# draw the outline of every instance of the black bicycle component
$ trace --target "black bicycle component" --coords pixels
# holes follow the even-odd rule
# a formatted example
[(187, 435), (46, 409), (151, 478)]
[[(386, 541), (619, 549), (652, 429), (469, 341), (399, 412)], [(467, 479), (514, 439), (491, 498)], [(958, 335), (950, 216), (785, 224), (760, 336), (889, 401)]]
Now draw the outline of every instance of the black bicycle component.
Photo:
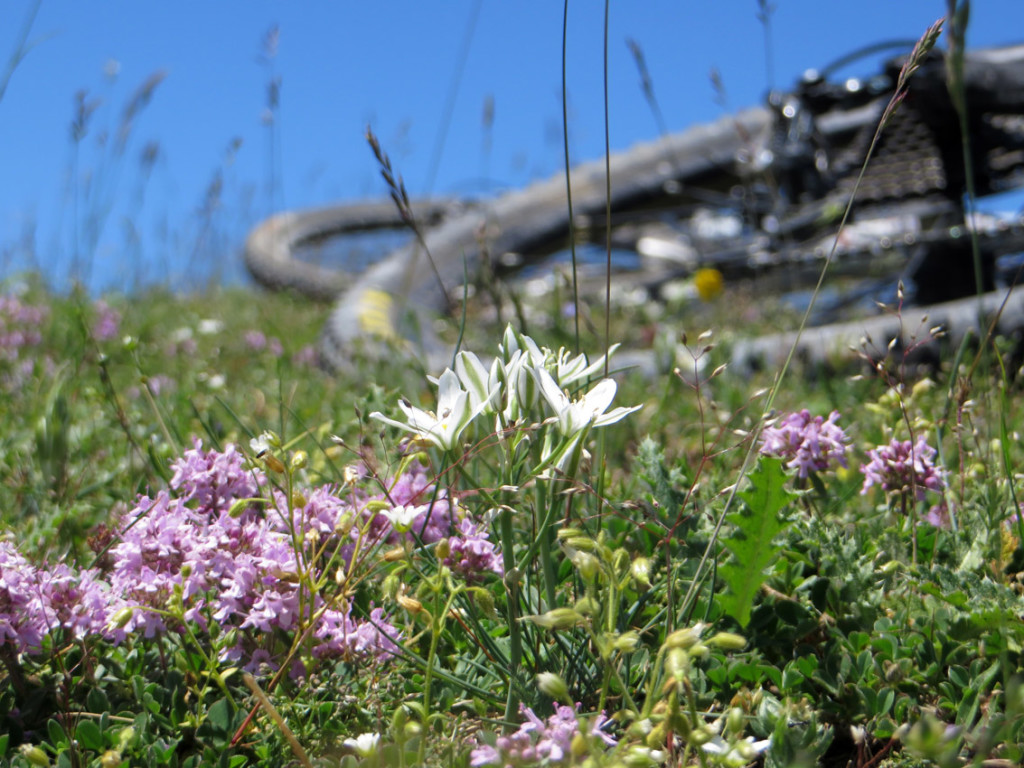
[[(931, 304), (977, 293), (962, 206), (966, 180), (958, 119), (947, 90), (944, 57), (933, 52), (910, 81), (906, 97), (883, 132), (862, 178), (861, 169), (881, 116), (892, 97), (902, 59), (892, 59), (871, 79), (834, 81), (829, 76), (852, 58), (805, 77), (792, 92), (771, 94), (766, 105), (611, 156), (611, 231), (614, 246), (635, 251), (649, 268), (640, 281), (656, 296), (662, 281), (714, 266), (729, 279), (763, 275), (777, 269), (813, 276), (835, 244), (837, 269), (855, 271), (882, 252), (900, 254), (900, 275), (911, 289), (908, 302)], [(368, 337), (420, 338), (423, 353), (445, 353), (431, 331), (433, 318), (460, 297), (465, 273), (474, 274), (486, 257), (497, 274), (510, 274), (566, 247), (571, 226), (579, 242), (604, 241), (606, 209), (604, 160), (578, 166), (570, 175), (576, 220), (569, 222), (564, 175), (460, 209), (448, 201), (424, 201), (414, 208), (424, 243), (410, 241), (360, 271), (345, 275), (295, 258), (308, 243), (354, 231), (399, 226), (402, 219), (389, 201), (283, 214), (260, 225), (247, 242), (246, 261), (257, 280), (273, 287), (289, 287), (320, 298), (338, 297), (324, 332), (321, 352), (328, 367), (343, 366), (353, 345)], [(1024, 185), (1024, 45), (967, 53), (964, 70), (971, 154), (977, 195), (982, 196)], [(984, 230), (982, 290), (990, 290), (996, 282), (996, 258), (1020, 248), (1018, 221)], [(835, 243), (835, 230), (857, 184), (851, 219)]]

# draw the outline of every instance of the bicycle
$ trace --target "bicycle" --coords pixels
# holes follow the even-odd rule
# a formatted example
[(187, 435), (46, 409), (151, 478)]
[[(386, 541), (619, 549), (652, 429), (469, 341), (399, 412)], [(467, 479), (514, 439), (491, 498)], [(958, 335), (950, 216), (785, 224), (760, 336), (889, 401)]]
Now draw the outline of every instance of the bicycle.
[[(447, 313), (462, 296), (462, 283), (485, 263), (507, 278), (568, 245), (571, 226), (578, 242), (602, 240), (609, 228), (614, 245), (637, 252), (643, 265), (638, 281), (655, 299), (664, 283), (712, 267), (730, 281), (786, 273), (794, 284), (814, 278), (835, 244), (834, 268), (855, 275), (886, 254), (891, 267), (883, 277), (867, 280), (853, 298), (894, 292), (898, 279), (907, 286), (904, 308), (928, 306), (933, 319), (942, 318), (954, 343), (972, 330), (983, 331), (981, 318), (1002, 306), (1003, 330), (1024, 327), (1024, 293), (1009, 289), (1016, 278), (1000, 272), (1001, 258), (1024, 250), (1024, 218), (976, 217), (965, 226), (963, 201), (966, 179), (955, 110), (946, 90), (944, 56), (932, 53), (910, 81), (907, 96), (885, 131), (858, 185), (849, 222), (836, 241), (836, 225), (850, 198), (881, 115), (893, 95), (903, 58), (890, 59), (869, 79), (833, 79), (839, 68), (893, 44), (884, 44), (849, 55), (819, 72), (809, 72), (791, 93), (771, 93), (766, 104), (610, 156), (611, 199), (607, 201), (604, 159), (579, 165), (570, 172), (574, 220), (569, 220), (564, 173), (488, 201), (422, 200), (403, 206), (387, 200), (279, 214), (256, 227), (245, 246), (246, 265), (259, 283), (337, 301), (320, 339), (322, 360), (329, 369), (344, 368), (351, 352), (370, 338), (416, 340), (420, 354), (438, 365), (451, 357), (432, 331), (431, 318)], [(1024, 185), (1024, 45), (967, 52), (964, 70), (976, 194), (980, 197)], [(300, 260), (300, 253), (322, 242), (353, 244), (361, 233), (401, 230), (414, 221), (420, 235), (377, 258), (357, 258), (349, 274)], [(877, 339), (900, 337), (920, 319), (918, 313), (895, 324), (882, 319), (829, 326), (805, 334), (796, 353), (819, 361), (869, 330)], [(783, 335), (738, 344), (733, 362), (749, 367), (761, 359), (770, 365), (794, 338)], [(975, 229), (981, 249), (981, 284), (976, 280), (967, 227)], [(815, 323), (839, 319), (852, 299), (819, 310)]]

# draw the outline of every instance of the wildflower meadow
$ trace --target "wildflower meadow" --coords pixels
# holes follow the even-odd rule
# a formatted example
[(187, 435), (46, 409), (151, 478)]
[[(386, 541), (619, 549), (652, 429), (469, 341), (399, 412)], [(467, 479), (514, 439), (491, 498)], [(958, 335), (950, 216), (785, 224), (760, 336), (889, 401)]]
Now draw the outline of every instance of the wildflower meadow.
[[(755, 282), (731, 284), (703, 269), (688, 294), (638, 306), (554, 295), (537, 299), (511, 285), (505, 307), (478, 297), (438, 333), (456, 350), (446, 365), (431, 367), (396, 337), (352, 351), (347, 370), (328, 374), (319, 364), (316, 338), (330, 309), (292, 296), (217, 285), (186, 294), (155, 288), (97, 297), (78, 287), (59, 294), (35, 274), (13, 276), (0, 290), (0, 765), (111, 768), (122, 766), (599, 766), (1003, 768), (1024, 763), (1024, 517), (1020, 339), (974, 338), (920, 365), (910, 349), (861, 350), (846, 368), (791, 364), (778, 370), (732, 371), (730, 349), (737, 340), (790, 319)], [(642, 371), (627, 361), (635, 349), (651, 350), (655, 368)]]
[[(1020, 448), (1014, 375), (970, 382), (952, 368), (912, 372), (881, 360), (872, 374), (801, 383), (775, 396), (721, 367), (697, 377), (666, 371), (656, 382), (615, 367), (615, 348), (593, 357), (543, 341), (567, 330), (498, 328), (490, 349), (460, 352), (445, 371), (427, 373), (406, 360), (362, 361), (349, 379), (326, 376), (311, 362), (316, 310), (275, 296), (248, 311), (245, 291), (191, 300), (156, 293), (145, 301), (55, 296), (25, 283), (11, 287), (3, 302), (4, 537), (0, 543), (3, 760), (10, 765), (808, 765), (955, 765), (1020, 759), (1021, 521), (1015, 492)], [(720, 347), (704, 334), (690, 358), (715, 360)]]

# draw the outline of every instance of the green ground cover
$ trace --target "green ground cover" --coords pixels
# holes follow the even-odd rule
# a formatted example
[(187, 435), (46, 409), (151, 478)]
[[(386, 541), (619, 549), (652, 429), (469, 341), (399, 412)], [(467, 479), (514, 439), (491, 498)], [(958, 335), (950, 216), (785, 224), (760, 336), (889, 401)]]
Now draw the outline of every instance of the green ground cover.
[[(691, 333), (690, 349), (707, 360), (701, 382), (669, 372), (650, 381), (625, 371), (605, 382), (599, 348), (588, 361), (564, 349), (566, 328), (476, 328), (483, 342), (432, 383), (416, 363), (394, 354), (386, 364), (357, 359), (345, 377), (319, 371), (312, 346), (326, 310), (286, 298), (231, 289), (184, 297), (160, 292), (99, 302), (11, 282), (2, 302), (0, 544), (0, 759), (10, 765), (505, 765), (959, 765), (1021, 758), (1022, 747), (1020, 446), (1018, 381), (1001, 341), (972, 373), (970, 352), (928, 373), (901, 370), (898, 360), (869, 376), (792, 376), (767, 415), (761, 382), (714, 371), (728, 348)], [(714, 318), (714, 306), (672, 320), (691, 327)]]

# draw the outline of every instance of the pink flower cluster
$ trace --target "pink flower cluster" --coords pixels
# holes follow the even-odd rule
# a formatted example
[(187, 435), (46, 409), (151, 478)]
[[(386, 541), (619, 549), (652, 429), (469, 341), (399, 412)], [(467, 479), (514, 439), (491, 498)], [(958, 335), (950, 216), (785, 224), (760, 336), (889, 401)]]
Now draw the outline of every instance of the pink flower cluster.
[(467, 583), (473, 583), (482, 579), (485, 573), (490, 572), (500, 576), (504, 575), (502, 560), (493, 543), (489, 541), (487, 531), (467, 517), (457, 524), (458, 535), (449, 538), (449, 553), (442, 562), (454, 572), (462, 576)]
[[(575, 708), (562, 705), (546, 721), (539, 718), (530, 708), (520, 704), (520, 713), (526, 720), (515, 733), (497, 738), (495, 746), (483, 744), (477, 746), (471, 753), (470, 765), (474, 767), (484, 766), (569, 765), (572, 761), (571, 747), (573, 739), (580, 731), (580, 722)], [(589, 726), (589, 735), (599, 737), (607, 747), (615, 746), (617, 742), (615, 738), (601, 730), (609, 721), (601, 712)]]
[(49, 315), (49, 310), (46, 306), (25, 304), (16, 295), (0, 295), (0, 358), (13, 361), (18, 359), (23, 348), (40, 345), (42, 338), (40, 327)]
[(798, 412), (788, 414), (775, 425), (766, 427), (762, 433), (762, 444), (760, 450), (762, 454), (788, 459), (786, 466), (798, 470), (799, 478), (807, 478), (811, 473), (827, 470), (832, 462), (847, 467), (845, 455), (849, 438), (837, 424), (840, 414), (834, 410), (826, 420), (820, 416), (812, 417), (807, 408)]
[(249, 661), (246, 667), (274, 666), (274, 658), (255, 653), (259, 644), (253, 634), (291, 633), (315, 621), (314, 636), (321, 642), (313, 648), (314, 656), (353, 659), (388, 656), (396, 651), (399, 634), (379, 609), (373, 609), (368, 620), (355, 619), (348, 605), (342, 610), (305, 586), (299, 576), (310, 569), (301, 549), (311, 533), (322, 541), (336, 535), (337, 523), (347, 507), (326, 487), (315, 489), (290, 522), (278, 509), (264, 513), (257, 505), (246, 506), (243, 500), (257, 497), (265, 480), (260, 473), (245, 469), (242, 456), (230, 445), (224, 452), (204, 451), (199, 442), (175, 464), (171, 487), (176, 496), (161, 491), (154, 499), (144, 499), (122, 520), (125, 530), (121, 542), (111, 550), (110, 579), (115, 592), (125, 597), (123, 608), (139, 607), (119, 627), (120, 632), (137, 632), (149, 637), (178, 629), (166, 621), (165, 608), (177, 600), (186, 618), (205, 631), (212, 620), (222, 629), (239, 629), (237, 645), (223, 651), (222, 658), (233, 663)]
[[(9, 542), (0, 540), (0, 644), (20, 653), (39, 652), (50, 634), (63, 632), (62, 638), (99, 636), (118, 643), (136, 635), (148, 638), (183, 631), (182, 619), (200, 634), (216, 628), (216, 637), (233, 637), (233, 642), (221, 650), (222, 660), (257, 671), (273, 669), (278, 662), (273, 639), (313, 623), (313, 658), (354, 660), (388, 657), (397, 652), (400, 635), (382, 608), (370, 606), (360, 617), (347, 600), (337, 600), (309, 587), (352, 559), (357, 548), (410, 540), (429, 544), (448, 537), (452, 543), (452, 568), (472, 580), (485, 571), (500, 573), (500, 563), (483, 530), (464, 520), (453, 530), (453, 518), (465, 512), (449, 502), (445, 492), (435, 487), (422, 465), (414, 464), (379, 493), (368, 493), (360, 482), (343, 500), (330, 485), (309, 490), (299, 506), (287, 505), (280, 492), (271, 493), (271, 505), (257, 501), (266, 495), (267, 478), (247, 466), (242, 455), (231, 445), (223, 451), (205, 450), (199, 440), (174, 465), (170, 489), (139, 498), (134, 508), (122, 514), (99, 569), (75, 571), (66, 565), (34, 566)], [(414, 511), (413, 524), (397, 531), (385, 514), (365, 511), (373, 499)]]
[(262, 332), (258, 330), (249, 330), (244, 335), (244, 341), (249, 350), (256, 352), (267, 350), (273, 357), (280, 357), (283, 353), (283, 348), (279, 339), (275, 337), (268, 337)]
[(892, 439), (890, 443), (868, 451), (869, 462), (860, 468), (865, 477), (861, 493), (866, 494), (871, 486), (877, 485), (887, 492), (906, 494), (913, 493), (917, 501), (923, 501), (927, 490), (941, 492), (945, 487), (945, 473), (933, 463), (937, 451), (927, 443), (922, 435), (915, 442)]
[(119, 312), (111, 307), (106, 301), (100, 299), (95, 302), (94, 307), (96, 315), (92, 328), (93, 336), (99, 341), (106, 341), (116, 337), (120, 328), (121, 316)]
[[(0, 384), (4, 389), (12, 390), (20, 386), (32, 373), (35, 368), (38, 357), (37, 353), (26, 354), (26, 350), (40, 345), (42, 341), (41, 327), (49, 314), (48, 306), (24, 304), (19, 297), (11, 294), (0, 295)], [(52, 366), (52, 361), (47, 357), (42, 360), (44, 365)]]
[(77, 573), (61, 563), (52, 568), (38, 568), (27, 561), (9, 541), (0, 541), (0, 646), (9, 645), (19, 654), (41, 649), (44, 637), (62, 629), (77, 638), (104, 632), (109, 612), (110, 588), (100, 580), (97, 570), (89, 570)]

